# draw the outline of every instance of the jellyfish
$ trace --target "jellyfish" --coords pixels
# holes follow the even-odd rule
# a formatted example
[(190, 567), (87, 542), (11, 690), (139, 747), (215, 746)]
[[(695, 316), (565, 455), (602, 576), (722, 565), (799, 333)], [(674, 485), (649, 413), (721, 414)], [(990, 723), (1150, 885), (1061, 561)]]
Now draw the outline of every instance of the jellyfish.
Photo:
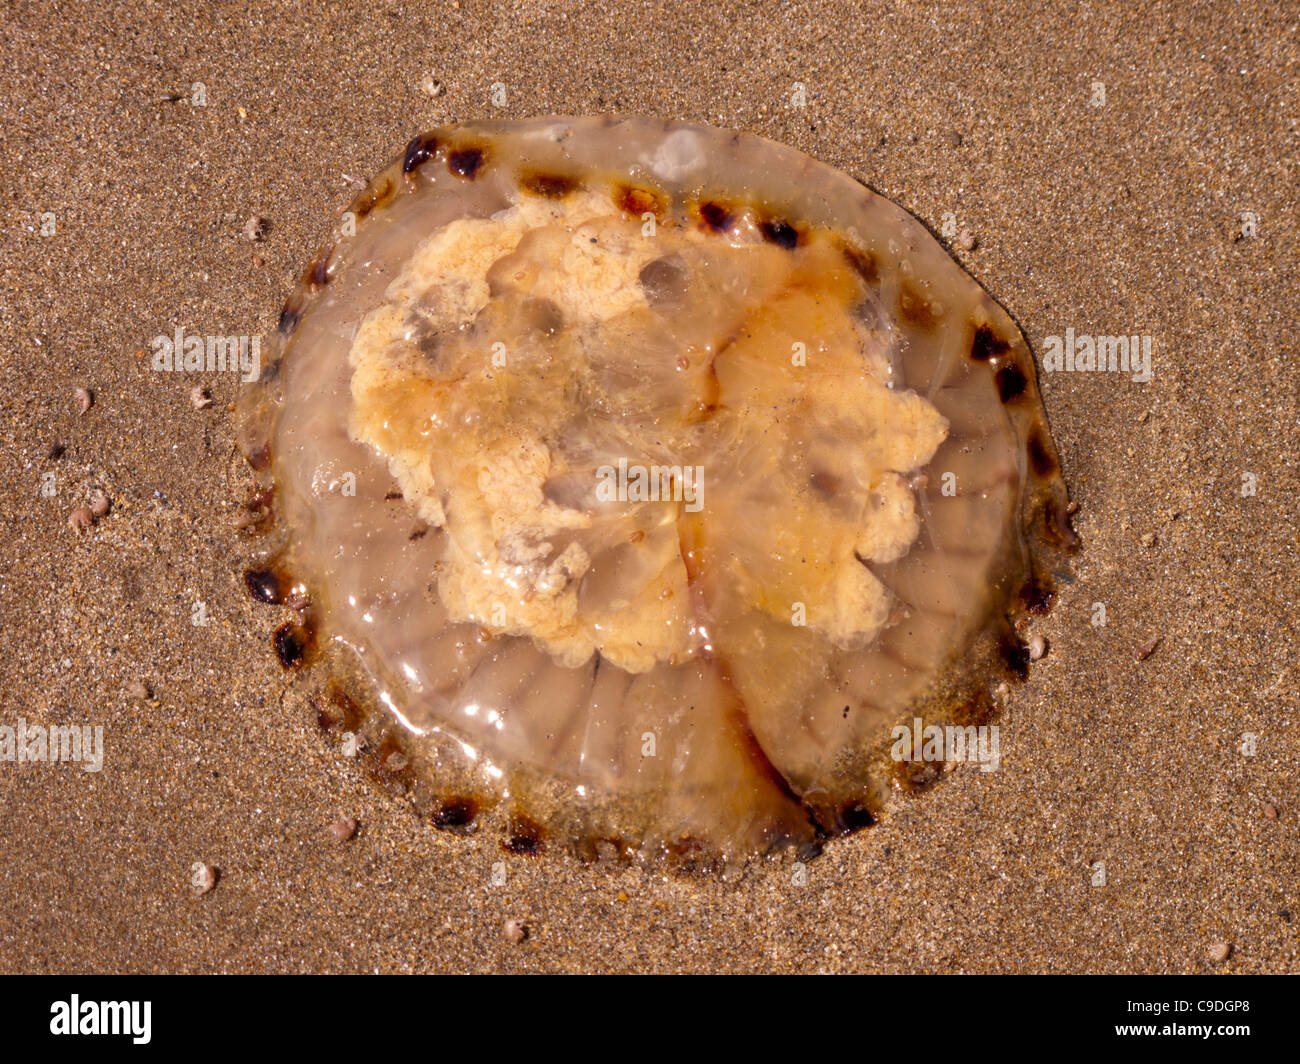
[(316, 677), (321, 724), (361, 735), (376, 777), (409, 793), (435, 826), (461, 832), (497, 827), (507, 849), (729, 868), (779, 850), (815, 854), (826, 840), (876, 822), (894, 796), (930, 782), (936, 766), (897, 757), (893, 731), (924, 722), (974, 726), (991, 718), (995, 684), (1027, 667), (1016, 623), (1047, 608), (1077, 540), (1029, 349), (1011, 318), (911, 215), (843, 173), (768, 139), (689, 123), (618, 116), (463, 123), (419, 135), (357, 196), (288, 299), (262, 376), (241, 395), (241, 439), (268, 519), (256, 525), (247, 585), (256, 598), (298, 610), (274, 636), (281, 662)]

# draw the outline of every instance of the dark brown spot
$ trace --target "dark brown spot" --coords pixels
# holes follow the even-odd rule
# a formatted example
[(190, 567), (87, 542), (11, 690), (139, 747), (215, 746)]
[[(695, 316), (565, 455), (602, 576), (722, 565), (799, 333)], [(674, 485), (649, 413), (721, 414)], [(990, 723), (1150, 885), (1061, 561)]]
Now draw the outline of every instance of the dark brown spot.
[(283, 668), (290, 669), (299, 666), (304, 659), (311, 634), (303, 627), (287, 622), (276, 629), (273, 638), (274, 648)]
[(911, 284), (904, 282), (900, 288), (898, 299), (898, 311), (903, 320), (916, 327), (925, 330), (933, 329), (938, 320), (930, 302)]
[(438, 145), (436, 137), (431, 134), (420, 134), (412, 139), (407, 146), (403, 159), (402, 170), (404, 174), (410, 174), (436, 153)]
[(519, 175), (519, 184), (527, 192), (547, 198), (558, 199), (567, 196), (578, 187), (578, 182), (573, 178), (563, 175), (532, 172)]
[(261, 602), (271, 604), (278, 604), (282, 602), (284, 597), (283, 585), (278, 575), (271, 569), (254, 570), (250, 569), (244, 573), (245, 584), (253, 598)]
[(1028, 648), (1016, 637), (1012, 634), (1005, 634), (999, 641), (999, 653), (1002, 661), (1007, 670), (1020, 680), (1026, 679), (1028, 675), (1029, 655)]
[(971, 348), (971, 358), (980, 361), (986, 361), (995, 356), (1005, 353), (1009, 349), (1010, 344), (996, 335), (987, 325), (981, 325), (975, 331)]
[(639, 217), (648, 212), (657, 216), (661, 215), (666, 207), (666, 197), (656, 191), (644, 187), (624, 185), (615, 190), (615, 201), (621, 210)]
[(836, 819), (837, 834), (846, 835), (874, 825), (877, 821), (871, 810), (861, 803), (852, 803), (841, 808), (838, 812)]
[(1027, 444), (1027, 450), (1033, 470), (1039, 477), (1047, 477), (1057, 472), (1057, 464), (1037, 429), (1030, 433)]
[(536, 856), (542, 851), (542, 828), (529, 818), (517, 814), (510, 819), (507, 827), (508, 837), (502, 844), (506, 851), (521, 856)]
[(288, 337), (293, 332), (297, 325), (301, 314), (287, 303), (282, 311), (278, 323), (278, 329), (281, 335)]
[(436, 828), (458, 834), (466, 834), (473, 830), (473, 825), (478, 813), (477, 803), (472, 798), (453, 797), (442, 800), (432, 817), (432, 822)]
[(1015, 364), (1009, 364), (996, 371), (995, 380), (1001, 401), (1007, 403), (1023, 394), (1027, 385), (1027, 380), (1023, 372)]
[(784, 220), (772, 219), (761, 223), (760, 227), (765, 239), (772, 243), (788, 250), (794, 249), (799, 244), (799, 233), (794, 227)]
[(718, 201), (708, 201), (699, 206), (699, 215), (701, 220), (707, 228), (715, 232), (725, 232), (731, 224), (733, 217), (733, 212), (727, 207)]
[(456, 150), (450, 153), (448, 159), (448, 168), (450, 172), (463, 179), (472, 180), (476, 177), (484, 161), (485, 156), (482, 148), (470, 147)]

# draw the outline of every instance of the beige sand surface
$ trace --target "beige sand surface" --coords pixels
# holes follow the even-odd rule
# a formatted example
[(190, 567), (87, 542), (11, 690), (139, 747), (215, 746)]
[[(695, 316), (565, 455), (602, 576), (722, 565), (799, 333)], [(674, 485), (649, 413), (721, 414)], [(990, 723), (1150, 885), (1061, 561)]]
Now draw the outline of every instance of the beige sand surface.
[[(1297, 580), (1300, 17), (1289, 3), (1012, 4), (995, 20), (977, 3), (250, 3), (11, 3), (0, 14), (0, 521), (0, 721), (103, 725), (104, 769), (0, 762), (0, 971), (682, 970), (883, 971), (1300, 971), (1300, 674), (1296, 659)], [(1074, 582), (1041, 628), (1051, 647), (1002, 720), (1003, 768), (986, 774), (965, 766), (888, 821), (828, 848), (798, 886), (785, 865), (756, 866), (738, 884), (596, 871), (553, 857), (507, 860), (505, 886), (490, 884), (499, 840), (442, 835), (371, 784), (319, 732), (268, 649), (276, 613), (247, 599), (232, 517), (249, 480), (234, 445), (234, 380), (157, 374), (135, 353), (178, 326), (200, 333), (269, 334), (289, 286), (352, 193), (347, 178), (369, 175), (419, 129), (462, 118), (629, 111), (707, 121), (786, 141), (864, 180), (939, 231), (948, 211), (979, 243), (956, 254), (1020, 322), (1036, 351), (1061, 332), (1151, 335), (1155, 376), (1143, 385), (1114, 374), (1047, 374), (1042, 384), (1086, 543)], [(114, 499), (111, 513), (80, 537), (65, 522), (95, 483)], [(336, 846), (323, 830), (341, 812), (361, 821), (358, 837)], [(189, 886), (194, 861), (219, 868), (217, 888), (198, 898)], [(240, 231), (254, 213), (272, 223), (265, 242), (251, 244)], [(520, 945), (501, 935), (510, 917), (531, 929)], [(190, 405), (195, 382), (211, 387), (212, 407)], [(1156, 633), (1163, 642), (1141, 663), (1132, 649)], [(92, 409), (78, 416), (75, 387), (94, 390)], [(1240, 239), (1244, 211), (1258, 215), (1257, 236)], [(128, 695), (135, 679), (152, 685), (152, 702)], [(1233, 947), (1225, 963), (1208, 960), (1214, 943)], [(189, 623), (200, 600), (211, 623)]]

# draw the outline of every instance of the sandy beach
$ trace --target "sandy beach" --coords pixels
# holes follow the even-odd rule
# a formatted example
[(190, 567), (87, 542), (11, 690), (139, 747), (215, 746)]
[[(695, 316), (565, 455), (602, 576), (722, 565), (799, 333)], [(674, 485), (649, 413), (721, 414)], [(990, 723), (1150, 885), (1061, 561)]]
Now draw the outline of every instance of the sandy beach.
[[(1300, 674), (1297, 670), (1300, 402), (1296, 294), (1300, 289), (1300, 18), (1286, 2), (1011, 3), (994, 19), (980, 3), (389, 3), (14, 3), (0, 13), (0, 189), (5, 207), (0, 257), (0, 725), (102, 727), (102, 765), (0, 762), (0, 972), (1300, 972)], [(236, 444), (238, 376), (154, 373), (147, 352), (158, 334), (271, 335), (287, 293), (357, 189), (420, 130), (464, 119), (606, 112), (690, 119), (780, 140), (846, 172), (916, 215), (1018, 322), (1039, 360), (1066, 334), (1150, 337), (1150, 380), (1113, 372), (1043, 371), (1039, 379), (1084, 546), (1051, 614), (1036, 624), (1048, 648), (1000, 716), (1000, 770), (963, 766), (868, 829), (833, 843), (797, 878), (786, 861), (755, 862), (734, 880), (586, 867), (561, 855), (505, 856), (498, 835), (441, 833), (416, 814), (409, 796), (376, 786), (315, 724), (309, 675), (283, 672), (269, 642), (284, 614), (251, 601), (243, 584), (249, 549), (233, 522), (253, 480)], [(112, 505), (79, 533), (68, 520), (99, 488)], [(341, 816), (357, 820), (356, 836), (337, 842), (328, 829)], [(213, 870), (212, 890), (195, 890), (196, 865)]]

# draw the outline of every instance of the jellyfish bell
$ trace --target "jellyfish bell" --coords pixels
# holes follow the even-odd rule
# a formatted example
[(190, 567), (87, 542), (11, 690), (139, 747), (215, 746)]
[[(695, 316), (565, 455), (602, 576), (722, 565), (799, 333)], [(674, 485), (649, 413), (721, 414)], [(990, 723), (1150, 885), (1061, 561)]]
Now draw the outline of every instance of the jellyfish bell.
[(872, 823), (896, 788), (909, 789), (933, 770), (891, 755), (898, 723), (982, 722), (991, 683), (1025, 664), (1011, 622), (1050, 603), (1051, 573), (1076, 544), (1065, 514), (1066, 494), (1026, 344), (1011, 319), (908, 213), (804, 153), (751, 136), (692, 124), (623, 117), (458, 124), (420, 136), (362, 192), (288, 300), (266, 368), (242, 399), (242, 447), (275, 503), (258, 529), (259, 557), (250, 591), (295, 583), (303, 619), (282, 626), (275, 645), (288, 666), (308, 661), (321, 680), (321, 721), (364, 733), (374, 771), (451, 831), (498, 823), (515, 853), (550, 848), (724, 867), (789, 844), (814, 849), (824, 838)]

